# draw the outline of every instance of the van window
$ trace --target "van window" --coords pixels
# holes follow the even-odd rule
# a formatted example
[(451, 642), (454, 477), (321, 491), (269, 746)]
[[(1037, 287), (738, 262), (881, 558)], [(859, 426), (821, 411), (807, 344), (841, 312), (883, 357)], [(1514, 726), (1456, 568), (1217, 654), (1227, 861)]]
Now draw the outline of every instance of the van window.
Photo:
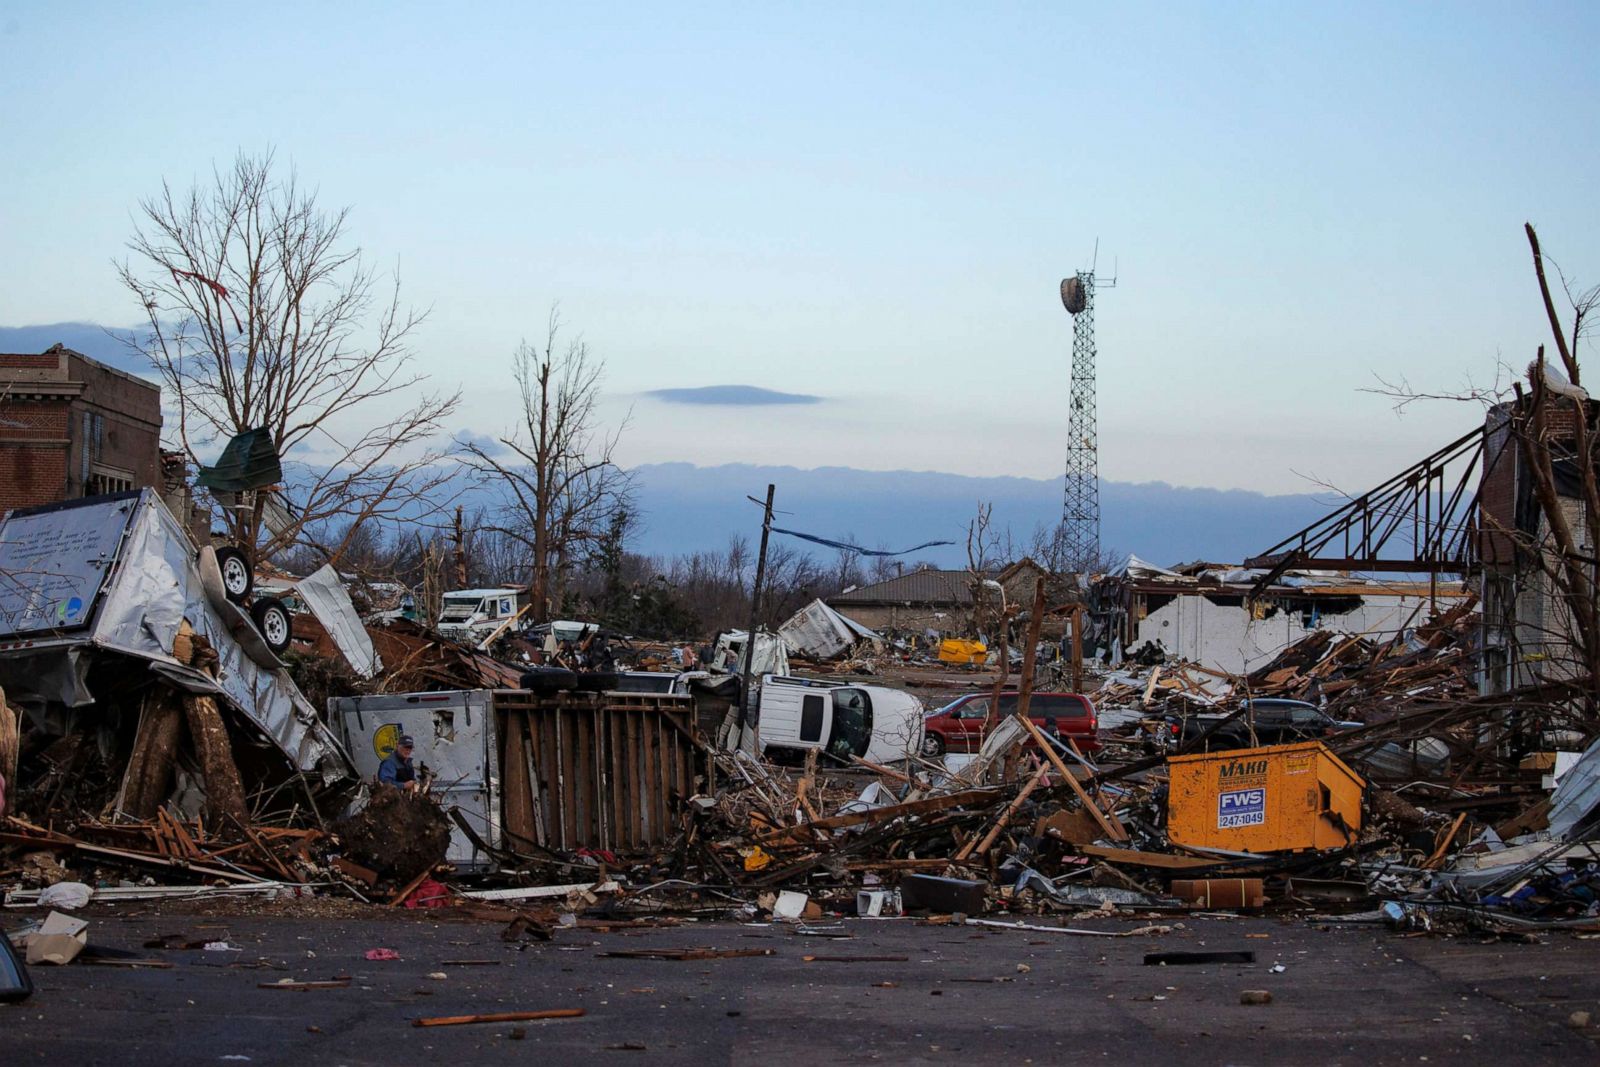
[(832, 693), (834, 704), (833, 727), (826, 751), (846, 761), (851, 755), (864, 756), (870, 744), (872, 733), (872, 711), (870, 699), (864, 690), (845, 688), (836, 690)]
[(971, 701), (958, 710), (958, 719), (987, 719), (989, 711), (989, 702), (988, 698), (984, 698)]
[(799, 734), (800, 741), (809, 742), (820, 742), (822, 738), (822, 727), (825, 708), (824, 696), (809, 694), (803, 697)]
[(1084, 718), (1088, 714), (1081, 698), (1075, 695), (1059, 695), (1034, 696), (1030, 701), (1030, 714), (1051, 715), (1061, 718)]
[(499, 602), (499, 615), (504, 616), (511, 614), (512, 610), (512, 601), (509, 599), (501, 599)]

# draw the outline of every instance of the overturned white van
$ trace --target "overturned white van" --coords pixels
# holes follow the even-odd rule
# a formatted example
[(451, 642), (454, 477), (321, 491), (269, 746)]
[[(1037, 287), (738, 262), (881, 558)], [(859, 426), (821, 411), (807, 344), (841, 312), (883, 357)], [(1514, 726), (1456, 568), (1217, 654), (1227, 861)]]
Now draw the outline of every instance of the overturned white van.
[(922, 743), (924, 708), (920, 700), (910, 694), (882, 686), (858, 685), (767, 674), (762, 676), (756, 723), (762, 749), (818, 749), (848, 764), (852, 755), (876, 763), (900, 762), (917, 753)]

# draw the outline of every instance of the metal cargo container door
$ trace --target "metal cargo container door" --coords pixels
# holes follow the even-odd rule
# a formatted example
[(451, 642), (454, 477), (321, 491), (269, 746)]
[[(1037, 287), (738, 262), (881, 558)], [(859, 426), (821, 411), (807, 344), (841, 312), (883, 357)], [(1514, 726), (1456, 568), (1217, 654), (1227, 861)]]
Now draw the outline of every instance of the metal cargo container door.
[[(412, 760), (419, 772), (425, 767), (435, 776), (431, 791), (447, 812), (454, 807), (482, 841), (496, 847), (500, 837), (489, 758), (491, 738), (490, 690), (339, 699), (331, 702), (341, 721), (354, 762), (363, 780), (374, 781), (380, 764), (393, 750), (401, 736), (409, 735), (416, 741)], [(493, 866), (493, 859), (482, 851), (454, 824), (447, 859), (460, 869), (480, 869)]]

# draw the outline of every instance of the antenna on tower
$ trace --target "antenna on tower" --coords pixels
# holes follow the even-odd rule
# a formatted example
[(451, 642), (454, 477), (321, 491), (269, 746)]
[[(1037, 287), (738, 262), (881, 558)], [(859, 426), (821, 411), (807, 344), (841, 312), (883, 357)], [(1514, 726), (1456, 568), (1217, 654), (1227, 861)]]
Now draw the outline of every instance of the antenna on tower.
[(1111, 288), (1116, 286), (1115, 268), (1110, 281), (1097, 281), (1098, 242), (1096, 238), (1091, 267), (1063, 280), (1060, 289), (1063, 306), (1073, 318), (1073, 340), (1062, 532), (1064, 564), (1071, 572), (1088, 573), (1096, 569), (1100, 553), (1099, 532), (1100, 520), (1096, 396), (1096, 347), (1094, 321), (1094, 296), (1097, 287)]

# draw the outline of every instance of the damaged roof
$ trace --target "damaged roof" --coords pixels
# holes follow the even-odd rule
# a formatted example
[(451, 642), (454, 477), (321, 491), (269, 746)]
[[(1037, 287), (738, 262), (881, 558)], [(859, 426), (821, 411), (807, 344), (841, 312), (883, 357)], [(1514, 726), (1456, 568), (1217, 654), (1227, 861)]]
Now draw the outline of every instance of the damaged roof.
[(830, 605), (853, 604), (916, 604), (969, 605), (973, 602), (970, 573), (965, 570), (942, 570), (929, 569), (915, 571), (886, 580), (858, 587), (826, 599)]

